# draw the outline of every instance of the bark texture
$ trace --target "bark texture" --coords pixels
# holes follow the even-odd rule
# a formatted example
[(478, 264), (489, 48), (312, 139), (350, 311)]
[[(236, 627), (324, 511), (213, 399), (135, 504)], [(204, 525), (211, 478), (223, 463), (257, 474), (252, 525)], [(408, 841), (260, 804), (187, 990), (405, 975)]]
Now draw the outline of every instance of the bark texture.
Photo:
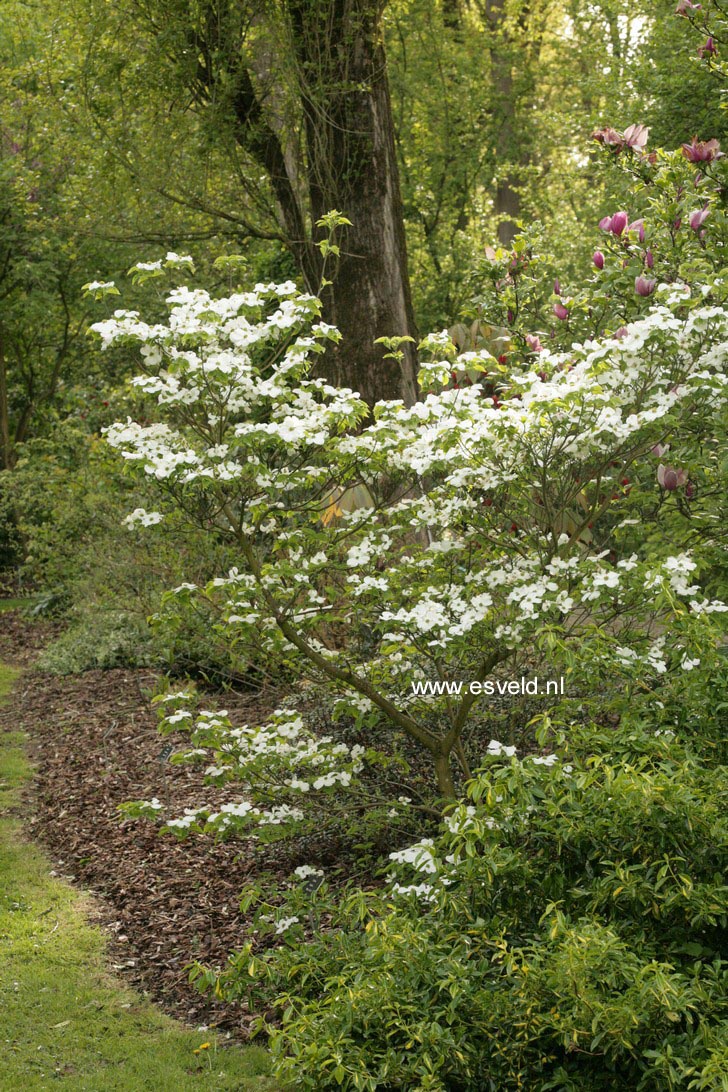
[[(331, 283), (323, 293), (326, 320), (338, 326), (344, 337), (340, 347), (326, 356), (321, 367), (332, 381), (358, 390), (370, 404), (380, 398), (404, 398), (409, 404), (416, 399), (416, 352), (407, 345), (402, 362), (383, 359), (383, 350), (372, 343), (381, 336), (416, 335), (409, 280), (402, 207), (385, 55), (381, 37), (382, 0), (284, 0), (268, 9), (252, 5), (242, 19), (243, 6), (228, 0), (222, 19), (219, 4), (210, 3), (207, 15), (190, 28), (198, 60), (194, 82), (199, 94), (209, 102), (223, 91), (230, 97), (236, 142), (265, 170), (273, 192), (283, 233), (309, 290), (319, 292), (322, 265), (316, 241), (322, 235), (315, 222), (334, 209), (348, 217), (353, 226), (340, 236), (341, 256), (335, 267), (324, 270)], [(289, 111), (281, 106), (286, 93), (291, 100)]]
[(341, 256), (331, 284), (324, 296), (328, 314), (345, 336), (340, 351), (331, 362), (332, 378), (341, 385), (353, 385), (372, 403), (377, 397), (402, 398), (411, 403), (415, 397), (415, 356), (409, 348), (401, 367), (382, 359), (382, 350), (372, 344), (376, 337), (415, 333), (415, 326), (410, 294), (401, 196), (385, 57), (379, 29), (379, 4), (363, 0), (348, 2), (325, 0), (290, 0), (289, 6), (304, 110), (311, 220), (313, 224), (333, 207), (345, 213), (353, 225), (343, 240)]
[[(504, 26), (505, 17), (503, 0), (486, 0), (485, 11), (492, 32), (491, 66), (497, 128), (496, 150), (499, 173), (494, 200), (494, 209), (499, 218), (497, 230), (499, 243), (506, 247), (510, 247), (517, 230), (516, 221), (520, 215), (520, 198), (511, 176), (515, 150), (515, 115), (516, 99), (514, 86), (510, 43)], [(507, 172), (502, 174), (504, 163)]]

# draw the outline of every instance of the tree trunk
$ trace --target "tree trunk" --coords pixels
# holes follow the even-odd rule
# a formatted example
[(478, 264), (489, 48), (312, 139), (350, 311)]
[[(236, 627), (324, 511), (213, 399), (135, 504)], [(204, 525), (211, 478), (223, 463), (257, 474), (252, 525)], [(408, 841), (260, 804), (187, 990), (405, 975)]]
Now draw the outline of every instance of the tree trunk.
[(161, 29), (163, 18), (180, 19), (186, 54), (196, 60), (185, 72), (196, 101), (208, 105), (229, 103), (235, 140), (268, 176), (283, 237), (310, 292), (320, 291), (321, 256), (316, 244), (316, 221), (335, 209), (353, 223), (339, 242), (342, 254), (335, 268), (324, 270), (331, 283), (324, 292), (325, 320), (338, 326), (344, 336), (341, 347), (325, 356), (320, 368), (337, 384), (356, 388), (370, 404), (381, 398), (403, 398), (410, 404), (416, 399), (416, 351), (406, 344), (402, 361), (383, 359), (383, 351), (372, 343), (376, 338), (416, 334), (408, 274), (403, 216), (385, 57), (381, 35), (381, 17), (386, 0), (282, 0), (270, 6), (247, 0), (202, 0), (193, 6), (177, 5), (175, 0), (158, 0), (143, 9), (154, 27)]
[[(358, 390), (370, 405), (378, 399), (402, 398), (410, 405), (416, 398), (416, 350), (407, 343), (401, 363), (383, 359), (383, 350), (373, 344), (379, 336), (416, 335), (409, 281), (402, 206), (385, 57), (380, 34), (381, 0), (286, 0), (281, 7), (289, 26), (288, 41), (279, 26), (258, 12), (254, 16), (257, 38), (249, 49), (247, 62), (239, 62), (243, 49), (209, 38), (215, 20), (206, 20), (207, 42), (200, 48), (201, 62), (197, 77), (209, 102), (220, 82), (233, 83), (232, 101), (236, 141), (265, 169), (274, 194), (279, 222), (309, 291), (320, 292), (321, 256), (315, 244), (316, 221), (335, 209), (353, 223), (339, 239), (342, 254), (335, 267), (326, 266), (325, 275), (332, 283), (323, 290), (324, 318), (342, 331), (342, 345), (328, 353), (319, 367), (333, 383)], [(277, 61), (293, 69), (303, 130), (303, 155), (294, 160), (290, 154), (291, 133), (283, 130), (282, 81), (274, 67)], [(224, 78), (218, 66), (220, 54), (227, 56)]]
[(486, 0), (486, 16), (491, 28), (491, 54), (492, 80), (495, 102), (495, 114), (498, 124), (496, 147), (498, 180), (494, 200), (494, 207), (498, 222), (497, 231), (499, 243), (506, 247), (510, 246), (518, 229), (515, 222), (520, 217), (520, 197), (513, 183), (512, 173), (516, 155), (515, 114), (516, 100), (512, 70), (511, 43), (507, 31), (503, 25), (504, 15), (504, 0)]
[(0, 326), (0, 454), (2, 458), (2, 468), (7, 469), (12, 469), (14, 462), (14, 454), (10, 431), (9, 409), (6, 362), (5, 357), (3, 332)]
[(403, 398), (409, 405), (416, 399), (416, 353), (413, 345), (405, 344), (402, 364), (383, 359), (383, 350), (372, 343), (380, 336), (416, 335), (410, 289), (399, 176), (394, 141), (394, 129), (385, 58), (379, 27), (379, 5), (367, 0), (291, 0), (289, 5), (299, 66), (306, 138), (310, 212), (313, 224), (333, 208), (346, 215), (353, 224), (341, 236), (341, 256), (323, 295), (327, 319), (341, 330), (344, 341), (327, 362), (327, 370), (333, 382), (357, 389), (370, 404), (379, 399)]
[(442, 797), (447, 800), (452, 800), (456, 799), (456, 794), (455, 785), (450, 764), (450, 758), (449, 754), (435, 754), (434, 761), (435, 773), (439, 792)]

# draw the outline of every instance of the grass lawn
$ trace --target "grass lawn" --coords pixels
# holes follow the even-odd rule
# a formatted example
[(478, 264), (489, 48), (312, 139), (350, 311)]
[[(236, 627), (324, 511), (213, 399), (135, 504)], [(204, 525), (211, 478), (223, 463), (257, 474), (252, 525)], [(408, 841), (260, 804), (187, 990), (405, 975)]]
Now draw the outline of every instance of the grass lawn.
[(0, 599), (0, 611), (4, 611), (23, 608), (22, 607), (27, 606), (30, 601), (26, 598), (11, 598), (9, 599)]
[[(269, 1065), (265, 1049), (254, 1047), (223, 1047), (212, 1033), (189, 1031), (118, 982), (106, 970), (104, 934), (85, 920), (83, 895), (50, 874), (51, 864), (41, 851), (24, 840), (18, 811), (20, 787), (31, 775), (20, 734), (0, 734), (0, 1010), (2, 1014), (0, 1092), (31, 1092), (62, 1087), (77, 1092), (184, 1092), (188, 1090), (262, 1092), (278, 1087), (266, 1074)], [(0, 664), (0, 700), (8, 692), (16, 672)], [(210, 1045), (195, 1055), (204, 1042)]]

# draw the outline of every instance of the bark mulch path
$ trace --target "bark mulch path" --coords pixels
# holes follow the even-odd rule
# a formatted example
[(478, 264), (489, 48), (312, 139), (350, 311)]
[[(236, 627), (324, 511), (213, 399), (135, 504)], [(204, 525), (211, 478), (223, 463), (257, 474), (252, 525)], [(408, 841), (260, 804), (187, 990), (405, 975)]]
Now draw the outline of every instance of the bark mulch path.
[[(37, 770), (31, 797), (24, 811), (31, 816), (29, 834), (46, 846), (59, 873), (101, 896), (101, 922), (108, 928), (114, 968), (151, 995), (166, 1011), (192, 1025), (214, 1025), (244, 1037), (253, 1017), (244, 1004), (217, 1003), (190, 986), (185, 968), (193, 959), (218, 966), (245, 941), (248, 924), (239, 911), (239, 895), (248, 878), (260, 867), (260, 851), (252, 844), (215, 844), (209, 839), (191, 838), (181, 843), (158, 834), (151, 822), (120, 820), (117, 805), (127, 800), (157, 796), (182, 809), (213, 800), (209, 785), (204, 787), (200, 773), (186, 766), (173, 766), (159, 760), (165, 742), (158, 735), (149, 700), (156, 680), (150, 669), (93, 671), (61, 678), (41, 673), (32, 667), (37, 652), (53, 633), (53, 627), (31, 625), (16, 612), (0, 615), (0, 659), (25, 669), (9, 703), (0, 710), (0, 730), (26, 731)], [(251, 717), (261, 714), (261, 702), (249, 699)], [(243, 711), (247, 701), (236, 696), (236, 705)]]

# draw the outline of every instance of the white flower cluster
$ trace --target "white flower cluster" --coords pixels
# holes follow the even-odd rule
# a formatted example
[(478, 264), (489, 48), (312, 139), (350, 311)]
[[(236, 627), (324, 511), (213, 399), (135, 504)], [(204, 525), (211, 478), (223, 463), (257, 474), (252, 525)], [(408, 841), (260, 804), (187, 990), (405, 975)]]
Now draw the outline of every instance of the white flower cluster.
[[(215, 300), (202, 289), (177, 288), (168, 295), (170, 315), (168, 324), (149, 325), (140, 320), (138, 312), (117, 310), (112, 319), (92, 325), (104, 348), (119, 342), (139, 344), (146, 371), (131, 383), (171, 412), (179, 409), (213, 411), (216, 423), (227, 423), (228, 440), (194, 448), (179, 430), (167, 428), (116, 425), (107, 430), (107, 439), (127, 459), (141, 461), (147, 471), (158, 479), (234, 481), (243, 473), (251, 450), (272, 441), (287, 448), (324, 444), (345, 420), (354, 424), (367, 410), (355, 393), (306, 377), (311, 355), (340, 337), (335, 328), (323, 322), (311, 324), (321, 308), (318, 299), (298, 293), (292, 281), (280, 285), (258, 284), (253, 291)], [(268, 370), (255, 356), (267, 344), (279, 342), (284, 334), (293, 336), (278, 360)], [(161, 262), (138, 264), (137, 271), (152, 272), (161, 270)], [(180, 264), (190, 259), (168, 254), (166, 264)], [(311, 333), (294, 334), (308, 325)]]
[(281, 935), (288, 931), (292, 926), (299, 923), (299, 919), (296, 915), (279, 919), (275, 927), (275, 931), (276, 935)]
[[(630, 443), (644, 428), (658, 424), (682, 402), (699, 396), (710, 410), (726, 402), (728, 379), (715, 365), (721, 361), (720, 347), (728, 338), (728, 312), (719, 307), (698, 308), (686, 320), (675, 316), (668, 305), (660, 305), (629, 327), (625, 338), (586, 343), (563, 354), (539, 353), (539, 368), (547, 371), (549, 379), (534, 371), (511, 377), (512, 395), (497, 406), (483, 400), (481, 385), (431, 394), (408, 410), (395, 403), (383, 407), (374, 426), (362, 437), (350, 439), (347, 450), (354, 452), (374, 443), (389, 453), (393, 467), (412, 470), (419, 476), (444, 470), (453, 486), (493, 486), (513, 480), (526, 451), (536, 467), (563, 457), (583, 462), (595, 454)], [(674, 362), (678, 359), (684, 372), (681, 382), (675, 383)], [(646, 375), (645, 360), (652, 361)]]
[[(399, 868), (388, 875), (388, 893), (393, 897), (415, 897), (427, 903), (436, 903), (439, 893), (456, 881), (459, 864), (470, 855), (462, 850), (463, 844), (474, 839), (479, 842), (485, 839), (499, 839), (506, 826), (526, 827), (534, 807), (530, 805), (523, 809), (505, 803), (502, 794), (493, 796), (492, 804), (497, 811), (497, 817), (487, 814), (487, 808), (482, 804), (478, 806), (462, 801), (452, 807), (442, 820), (442, 830), (447, 834), (446, 843), (452, 851), (448, 853), (431, 838), (426, 838), (403, 849), (390, 853), (388, 858)], [(558, 755), (552, 753), (547, 755), (526, 755), (517, 767), (522, 774), (530, 769), (530, 777), (553, 776), (549, 771), (556, 770), (557, 776), (568, 778), (574, 768), (568, 763), (562, 764)], [(488, 749), (489, 755), (505, 758), (515, 757), (516, 748), (491, 739)], [(397, 878), (402, 866), (418, 874), (417, 883), (401, 884)], [(427, 875), (427, 880), (419, 878)]]
[(310, 865), (304, 865), (302, 866), (298, 866), (294, 871), (295, 876), (300, 879), (305, 879), (313, 877), (324, 876), (323, 870)]
[(98, 292), (103, 293), (115, 288), (115, 285), (113, 281), (104, 282), (98, 281), (92, 281), (83, 286), (85, 291), (92, 293)]
[(136, 526), (149, 527), (161, 523), (164, 518), (162, 514), (156, 511), (148, 512), (142, 508), (137, 508), (124, 518), (123, 523), (128, 527), (132, 528)]
[(437, 871), (437, 867), (434, 850), (434, 840), (429, 837), (405, 849), (389, 853), (389, 859), (400, 864), (411, 864), (418, 872), (433, 873)]
[(501, 757), (512, 757), (516, 755), (517, 751), (516, 747), (505, 745), (500, 742), (495, 740), (491, 740), (488, 745), (486, 753), (490, 756)]
[[(437, 671), (441, 678), (473, 677), (479, 661), (525, 645), (551, 625), (569, 635), (640, 609), (643, 619), (659, 608), (668, 616), (677, 596), (698, 616), (728, 610), (727, 605), (701, 597), (693, 558), (679, 554), (654, 565), (596, 547), (590, 524), (624, 496), (622, 467), (641, 459), (653, 479), (658, 469), (650, 450), (699, 405), (701, 420), (710, 420), (728, 401), (724, 363), (728, 332), (728, 309), (665, 298), (621, 336), (574, 346), (567, 353), (540, 352), (537, 373), (530, 364), (508, 376), (497, 400), (484, 396), (483, 386), (449, 387), (450, 370), (474, 373), (488, 361), (469, 354), (429, 366), (428, 379), (439, 388), (409, 407), (398, 401), (380, 403), (363, 429), (367, 408), (355, 393), (309, 377), (314, 357), (338, 340), (338, 331), (320, 320), (320, 303), (289, 282), (215, 299), (201, 289), (178, 288), (168, 295), (168, 322), (146, 325), (135, 311), (121, 311), (94, 327), (103, 345), (134, 344), (141, 349), (142, 368), (133, 385), (157, 404), (161, 422), (141, 425), (129, 420), (108, 429), (107, 441), (184, 507), (190, 495), (204, 497), (211, 532), (240, 545), (241, 566), (200, 589), (183, 582), (175, 592), (183, 600), (206, 595), (219, 611), (220, 628), (230, 641), (251, 641), (266, 654), (309, 657), (320, 677), (336, 674), (340, 709), (360, 719), (374, 715), (371, 687), (401, 710), (415, 709), (409, 681)], [(252, 801), (202, 817), (206, 823), (284, 823), (317, 793), (349, 786), (360, 770), (364, 751), (309, 732), (295, 710), (278, 710), (266, 725), (234, 727), (225, 714), (203, 711), (194, 719), (182, 700), (171, 702), (164, 727), (191, 729), (193, 752), (207, 755), (209, 778), (221, 784), (240, 780)], [(672, 660), (673, 634), (648, 642), (644, 625), (642, 646), (622, 629), (613, 662), (664, 674)], [(127, 518), (130, 526), (151, 526), (162, 514), (138, 509)], [(530, 777), (539, 766), (547, 775), (558, 759), (550, 755), (530, 758)], [(488, 755), (512, 759), (516, 750), (491, 740)], [(449, 339), (444, 333), (429, 340), (431, 352), (447, 355)], [(263, 784), (288, 812), (263, 807)], [(684, 641), (678, 648), (684, 671), (697, 665)]]
[(430, 884), (425, 883), (405, 885), (394, 882), (389, 889), (392, 895), (403, 897), (412, 896), (428, 902), (434, 902), (436, 898), (436, 889)]
[[(305, 728), (302, 717), (292, 709), (277, 709), (266, 724), (233, 726), (226, 710), (199, 710), (195, 718), (188, 709), (178, 708), (162, 716), (161, 727), (168, 729), (183, 727), (189, 731), (193, 749), (185, 757), (214, 755), (214, 762), (206, 767), (206, 776), (211, 780), (223, 784), (233, 780), (249, 785), (253, 795), (261, 788), (268, 792), (272, 784), (277, 784), (279, 791), (306, 794), (349, 785), (363, 767), (364, 748), (359, 745), (348, 746), (328, 736), (317, 737)], [(278, 825), (291, 819), (303, 817), (300, 809), (284, 804), (268, 809), (256, 807), (245, 801), (234, 805), (224, 804), (217, 813), (207, 815), (206, 822), (220, 829), (231, 827), (234, 819), (254, 819), (260, 825)], [(167, 824), (172, 826), (189, 825), (199, 818), (200, 811)], [(185, 695), (167, 696), (175, 705)]]
[[(205, 805), (194, 808), (185, 808), (182, 815), (175, 818), (166, 819), (164, 825), (166, 829), (183, 834), (189, 833), (192, 828), (223, 835), (230, 832), (246, 833), (253, 827), (272, 827), (300, 823), (305, 816), (301, 809), (282, 804), (268, 809), (255, 807), (248, 800), (222, 804), (216, 811)], [(145, 805), (146, 810), (160, 811), (156, 798)]]
[(471, 805), (460, 804), (444, 818), (443, 822), (447, 829), (452, 833), (462, 832), (472, 825), (472, 821), (476, 813), (476, 808)]

